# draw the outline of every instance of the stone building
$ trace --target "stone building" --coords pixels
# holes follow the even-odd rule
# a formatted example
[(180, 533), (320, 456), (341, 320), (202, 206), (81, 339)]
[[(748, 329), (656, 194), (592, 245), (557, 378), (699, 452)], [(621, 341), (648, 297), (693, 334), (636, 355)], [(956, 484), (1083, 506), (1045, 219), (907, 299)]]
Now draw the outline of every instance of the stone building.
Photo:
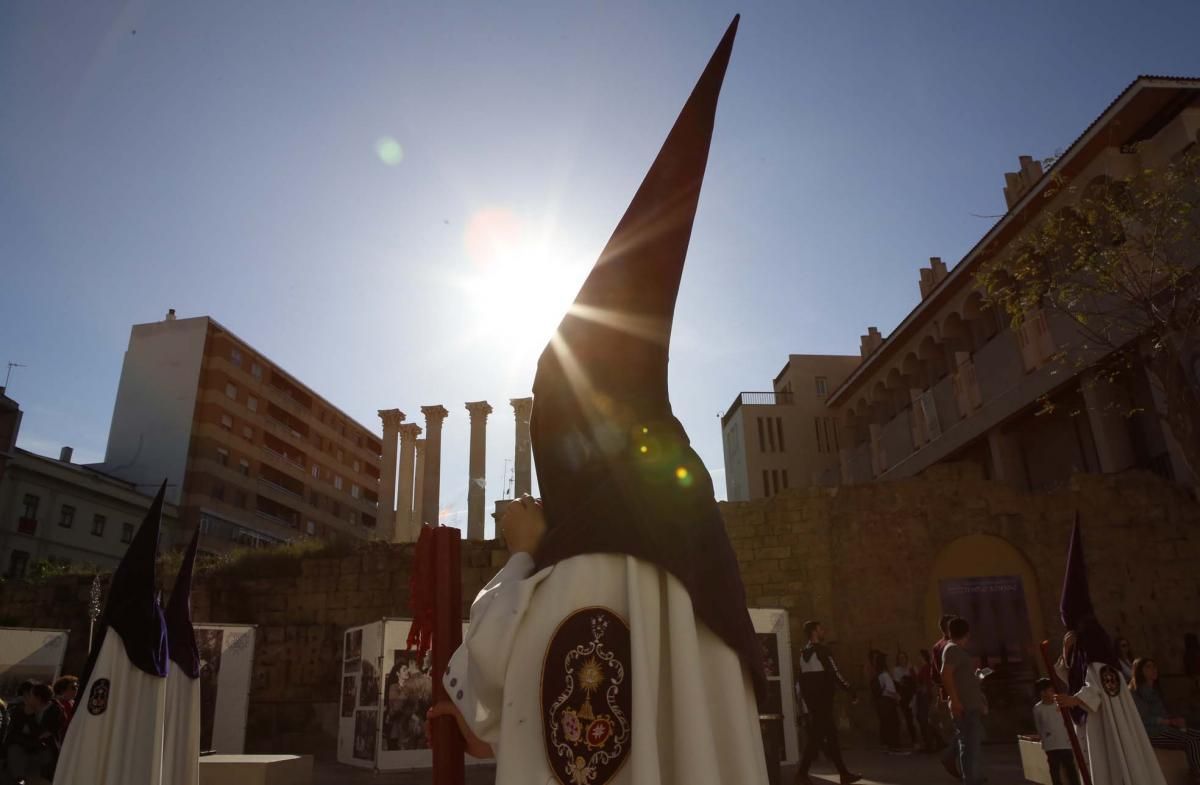
[(1200, 140), (1200, 79), (1140, 77), (1116, 99), (1046, 171), (1030, 157), (1021, 157), (1019, 172), (1006, 174), (1007, 212), (951, 271), (936, 257), (920, 276), (921, 301), (886, 339), (874, 332), (864, 339), (863, 361), (829, 397), (828, 405), (845, 435), (841, 452), (841, 480), (846, 484), (911, 477), (944, 460), (977, 463), (987, 475), (1022, 489), (1037, 491), (1064, 484), (1076, 472), (1111, 473), (1142, 467), (1187, 485), (1196, 482), (1161, 415), (1161, 395), (1143, 367), (1112, 384), (1091, 369), (1101, 357), (1066, 315), (1034, 309), (1015, 330), (1006, 315), (988, 305), (973, 276), (987, 261), (1002, 256), (1030, 223), (1045, 212), (1061, 209), (1073, 195), (1066, 188), (1047, 199), (1054, 177), (1080, 187), (1161, 166)]
[(826, 407), (827, 396), (845, 380), (860, 362), (861, 357), (832, 355), (790, 355), (787, 363), (777, 376), (770, 392), (741, 392), (721, 418), (727, 497), (731, 502), (767, 498), (787, 488), (837, 483), (840, 440), (837, 421)]
[[(97, 469), (140, 485), (169, 477), (168, 501), (179, 506), (181, 523), (187, 530), (201, 525), (205, 550), (224, 550), (236, 544), (258, 546), (303, 536), (355, 540), (377, 537), (382, 447), (379, 436), (338, 409), (209, 316), (176, 320), (173, 309), (163, 321), (133, 326), (122, 369), (105, 458)], [(390, 529), (391, 515), (382, 524)]]

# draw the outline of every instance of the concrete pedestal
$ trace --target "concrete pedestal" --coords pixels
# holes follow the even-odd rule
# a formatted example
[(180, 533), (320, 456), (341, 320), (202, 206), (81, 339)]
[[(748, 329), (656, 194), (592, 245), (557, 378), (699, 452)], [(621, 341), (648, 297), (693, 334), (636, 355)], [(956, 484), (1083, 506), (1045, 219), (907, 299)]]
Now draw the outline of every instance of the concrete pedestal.
[(200, 758), (200, 785), (310, 785), (312, 781), (313, 759), (311, 755), (209, 755)]

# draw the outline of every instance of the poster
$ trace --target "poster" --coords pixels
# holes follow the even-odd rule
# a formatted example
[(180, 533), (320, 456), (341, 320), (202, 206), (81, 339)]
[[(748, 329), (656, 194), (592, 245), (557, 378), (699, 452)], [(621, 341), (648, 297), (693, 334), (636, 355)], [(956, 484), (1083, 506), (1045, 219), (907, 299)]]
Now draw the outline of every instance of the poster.
[(349, 630), (345, 633), (344, 654), (344, 659), (345, 671), (348, 673), (357, 672), (361, 656), (363, 636), (363, 631), (360, 627), (359, 629)]
[(430, 656), (421, 657), (415, 652), (404, 649), (393, 649), (391, 653), (391, 667), (384, 682), (384, 714), (382, 734), (382, 750), (391, 751), (428, 749), (428, 745), (424, 730), (424, 718), (432, 703), (433, 683), (431, 673), (432, 664)]
[(986, 576), (943, 579), (939, 581), (939, 596), (943, 613), (956, 614), (970, 623), (970, 638), (967, 648), (980, 662), (980, 666), (995, 666), (1034, 660), (1033, 638), (1023, 585), (1020, 576)]
[(358, 760), (374, 762), (376, 750), (376, 736), (378, 711), (374, 709), (360, 710), (356, 713), (354, 729), (353, 756)]
[(778, 637), (773, 633), (757, 633), (757, 638), (761, 647), (764, 666), (765, 671), (768, 678), (775, 678), (780, 677), (778, 643)]
[(55, 629), (21, 628), (0, 627), (0, 698), (13, 699), (21, 682), (31, 680), (50, 684), (61, 675), (61, 667), (66, 648), (68, 631)]
[(200, 661), (201, 751), (225, 754), (243, 754), (245, 746), (245, 732), (254, 659), (256, 629), (253, 625), (197, 624), (194, 627)]
[(379, 703), (379, 680), (375, 665), (365, 658), (360, 663), (361, 677), (359, 683), (359, 707), (377, 707)]
[(765, 749), (771, 754), (777, 752), (782, 763), (796, 763), (799, 759), (799, 747), (797, 735), (797, 712), (795, 692), (795, 674), (792, 667), (790, 632), (788, 614), (785, 610), (751, 608), (750, 615), (763, 656), (768, 685), (765, 699), (759, 709)]
[(341, 706), (341, 717), (346, 718), (353, 717), (357, 696), (357, 684), (355, 676), (351, 675), (345, 675), (343, 679)]

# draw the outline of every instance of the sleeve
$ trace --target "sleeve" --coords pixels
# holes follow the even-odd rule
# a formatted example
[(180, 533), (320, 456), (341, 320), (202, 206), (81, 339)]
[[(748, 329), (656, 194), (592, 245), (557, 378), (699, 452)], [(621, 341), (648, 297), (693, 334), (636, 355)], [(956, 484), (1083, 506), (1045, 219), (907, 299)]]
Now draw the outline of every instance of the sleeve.
[(842, 675), (831, 655), (826, 655), (824, 664), (831, 673), (836, 683), (844, 690), (853, 695), (854, 690)]
[(538, 581), (529, 579), (534, 570), (534, 561), (528, 553), (516, 553), (477, 596), (471, 606), (469, 625), (462, 644), (452, 657), (443, 679), (445, 689), (467, 723), (479, 738), (495, 747), (498, 741), (504, 682), (516, 634)]
[(1069, 683), (1069, 672), (1066, 664), (1064, 658), (1060, 655), (1054, 666), (1055, 673), (1062, 685), (1065, 685)]
[[(1103, 706), (1102, 688), (1089, 679), (1074, 696), (1082, 701), (1086, 710), (1091, 713), (1100, 711)], [(1089, 677), (1092, 675), (1089, 670)]]

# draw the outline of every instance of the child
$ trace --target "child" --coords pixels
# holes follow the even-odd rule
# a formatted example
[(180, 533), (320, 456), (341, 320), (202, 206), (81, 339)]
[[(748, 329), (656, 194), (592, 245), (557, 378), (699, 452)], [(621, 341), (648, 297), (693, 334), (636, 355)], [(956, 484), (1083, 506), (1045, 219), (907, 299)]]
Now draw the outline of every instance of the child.
[[(1066, 781), (1072, 785), (1079, 785), (1079, 780), (1069, 736), (1060, 710), (1055, 702), (1055, 692), (1052, 681), (1048, 678), (1041, 678), (1034, 684), (1041, 701), (1034, 706), (1034, 719), (1043, 748), (1048, 760), (1051, 778), (1053, 785), (1063, 785)], [(1066, 780), (1062, 778), (1061, 772), (1066, 772)]]

